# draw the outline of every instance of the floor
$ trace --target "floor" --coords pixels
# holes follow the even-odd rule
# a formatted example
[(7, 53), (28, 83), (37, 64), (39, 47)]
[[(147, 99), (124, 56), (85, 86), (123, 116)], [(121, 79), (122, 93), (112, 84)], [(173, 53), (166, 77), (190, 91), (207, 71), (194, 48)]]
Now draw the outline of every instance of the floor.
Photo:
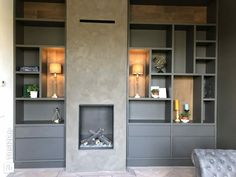
[(110, 172), (88, 173), (90, 172), (78, 173), (69, 173), (67, 172), (63, 169), (17, 169), (14, 174), (11, 174), (7, 177), (195, 177), (195, 171), (194, 167), (131, 167), (127, 169), (127, 172), (118, 172), (114, 173)]

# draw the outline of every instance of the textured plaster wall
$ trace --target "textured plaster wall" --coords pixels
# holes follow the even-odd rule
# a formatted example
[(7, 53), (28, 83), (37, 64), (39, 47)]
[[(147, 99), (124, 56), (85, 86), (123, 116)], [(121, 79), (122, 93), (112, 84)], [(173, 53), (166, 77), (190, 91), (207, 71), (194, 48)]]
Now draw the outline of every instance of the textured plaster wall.
[[(0, 0), (0, 177), (4, 177), (8, 175), (8, 173), (14, 170), (13, 161), (13, 0)], [(2, 81), (4, 81), (6, 85), (2, 85)]]
[[(120, 171), (125, 170), (126, 164), (126, 96), (127, 48), (127, 0), (89, 0), (69, 0), (67, 3), (67, 50), (66, 59), (67, 63), (66, 96), (66, 115), (67, 119), (66, 124), (66, 169), (69, 171), (96, 171), (107, 170)], [(79, 104), (114, 104), (114, 149), (108, 150), (78, 150), (79, 141), (78, 140)], [(80, 23), (79, 19), (115, 20), (115, 24), (104, 24)]]

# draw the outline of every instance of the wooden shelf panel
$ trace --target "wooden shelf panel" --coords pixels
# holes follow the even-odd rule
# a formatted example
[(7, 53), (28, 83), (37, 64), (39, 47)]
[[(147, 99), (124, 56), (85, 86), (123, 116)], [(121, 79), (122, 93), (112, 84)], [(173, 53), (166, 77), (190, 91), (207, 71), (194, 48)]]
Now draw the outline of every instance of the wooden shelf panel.
[(31, 98), (17, 97), (16, 100), (19, 101), (63, 101), (66, 99), (64, 98)]
[(132, 98), (130, 96), (128, 100), (131, 101), (171, 101), (171, 98)]
[(35, 125), (39, 126), (42, 125), (40, 126), (44, 125), (43, 126), (47, 125), (52, 126), (64, 126), (64, 123), (60, 123), (60, 124), (55, 123), (52, 121), (20, 121), (22, 122), (17, 122), (16, 127), (25, 126), (33, 126), (31, 125), (37, 126)]
[(43, 19), (26, 18), (16, 18), (16, 22), (20, 23), (24, 26), (34, 26), (45, 27), (43, 26), (48, 27), (65, 27), (65, 20), (61, 19), (45, 19), (41, 18)]
[(39, 75), (41, 73), (39, 72), (25, 72), (17, 71), (14, 73), (21, 75)]
[(141, 124), (139, 123), (147, 124), (151, 123), (152, 124), (169, 124), (170, 122), (171, 121), (163, 120), (150, 120), (152, 119), (148, 120), (142, 120), (136, 119), (138, 120), (133, 119), (128, 121), (130, 122), (128, 123), (137, 124)]

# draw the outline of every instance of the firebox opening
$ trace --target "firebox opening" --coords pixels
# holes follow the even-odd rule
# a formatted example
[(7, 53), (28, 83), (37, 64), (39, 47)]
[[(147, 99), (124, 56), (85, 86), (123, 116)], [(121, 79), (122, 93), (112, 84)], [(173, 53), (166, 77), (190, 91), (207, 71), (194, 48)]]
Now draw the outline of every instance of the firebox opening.
[(114, 116), (113, 112), (114, 110), (114, 106), (112, 105), (102, 105), (98, 104), (100, 105), (80, 105), (79, 108), (79, 149), (112, 149), (113, 147), (113, 122)]

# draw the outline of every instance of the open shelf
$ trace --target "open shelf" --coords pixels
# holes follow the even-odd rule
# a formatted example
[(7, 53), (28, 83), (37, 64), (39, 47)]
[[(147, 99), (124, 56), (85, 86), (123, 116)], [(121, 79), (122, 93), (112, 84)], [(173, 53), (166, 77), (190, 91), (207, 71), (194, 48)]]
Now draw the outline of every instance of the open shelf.
[(131, 101), (171, 101), (171, 98), (133, 98), (129, 97), (128, 100)]
[(15, 10), (17, 19), (18, 18), (25, 18), (44, 19), (65, 19), (65, 0), (21, 0), (16, 0), (16, 10)]
[[(162, 74), (163, 73), (171, 73), (172, 69), (172, 50), (170, 49), (161, 49), (163, 50), (157, 49), (152, 49), (151, 52), (151, 71), (152, 75), (154, 73)], [(159, 70), (155, 64), (155, 60), (157, 64), (158, 63), (160, 62), (157, 62), (162, 60), (165, 60), (166, 62), (166, 64), (165, 64), (163, 69)]]
[[(190, 115), (190, 120), (195, 123), (201, 123), (201, 88), (202, 80), (200, 76), (175, 76), (174, 79), (174, 100), (178, 99), (180, 103), (179, 109), (180, 113), (183, 112), (183, 105), (188, 103), (191, 116)], [(174, 114), (175, 116), (175, 112), (173, 109), (173, 116)], [(174, 119), (175, 119), (175, 117), (174, 115)]]
[(129, 121), (132, 120), (148, 121), (152, 120), (153, 121), (170, 122), (171, 116), (171, 101), (164, 101), (166, 100), (161, 101), (157, 101), (153, 100), (154, 101), (148, 101), (148, 102), (144, 100), (145, 101), (129, 101)]
[(172, 26), (170, 25), (165, 25), (145, 24), (130, 24), (130, 46), (133, 47), (139, 47), (158, 48), (171, 48), (172, 46), (172, 42), (171, 44), (172, 38)]
[(196, 40), (200, 41), (203, 40), (209, 41), (210, 40), (214, 40), (212, 41), (216, 40), (216, 26), (214, 25), (200, 25), (196, 26)]
[(175, 29), (174, 34), (175, 38), (174, 43), (174, 72), (177, 73), (193, 73), (193, 61), (194, 55), (194, 37), (193, 35), (194, 29), (192, 25), (175, 25)]
[(214, 74), (216, 70), (216, 61), (215, 59), (211, 60), (213, 59), (196, 59), (196, 65), (195, 65), (196, 67), (195, 72), (201, 74)]
[(204, 41), (197, 41), (196, 44), (196, 57), (200, 58), (211, 57), (216, 57), (216, 42), (214, 41), (202, 40)]
[(50, 73), (49, 67), (51, 63), (56, 63), (61, 65), (61, 73), (59, 74), (57, 74), (57, 87), (56, 89), (57, 95), (60, 99), (60, 97), (64, 97), (65, 93), (64, 94), (65, 77), (64, 72), (65, 72), (64, 68), (65, 60), (65, 50), (64, 48), (54, 47), (46, 47), (41, 49), (42, 53), (41, 56), (43, 57), (41, 58), (42, 64), (41, 62), (42, 68), (42, 74), (41, 78), (42, 90), (42, 97), (45, 98), (49, 98), (53, 95), (54, 79), (54, 75)]
[(214, 99), (215, 97), (215, 77), (213, 76), (205, 76), (204, 79), (203, 83), (204, 85), (204, 96), (203, 94), (204, 99)]
[(47, 27), (64, 27), (65, 25), (65, 20), (61, 19), (47, 19), (41, 18), (43, 19), (26, 18), (16, 18), (16, 21), (24, 26), (30, 26)]
[(128, 121), (130, 122), (128, 123), (137, 124), (141, 123), (144, 124), (151, 124), (149, 123), (154, 124), (158, 124), (165, 123), (163, 124), (170, 123), (170, 121), (166, 120), (150, 120), (152, 119), (148, 120), (144, 120), (136, 119), (138, 120), (133, 119)]
[[(141, 97), (141, 98), (145, 98), (149, 96), (149, 70), (150, 54), (150, 50), (148, 49), (130, 49), (129, 52), (129, 97), (134, 97), (137, 92), (138, 92)], [(134, 73), (133, 75), (133, 67), (135, 67), (135, 65), (139, 65), (143, 70), (143, 74), (139, 75), (138, 79), (137, 81), (137, 77)]]
[[(152, 86), (158, 86), (160, 88), (165, 88), (166, 90), (167, 99), (168, 98), (170, 98), (171, 88), (172, 88), (171, 83), (171, 76), (155, 75), (151, 75), (151, 81), (150, 90)], [(150, 91), (150, 96), (151, 94), (151, 89)]]
[(161, 0), (130, 0), (130, 20), (136, 22), (147, 22), (152, 23), (156, 22), (161, 23), (180, 23), (197, 24), (216, 23), (216, 7), (217, 3), (216, 0), (208, 0), (210, 1), (202, 0), (190, 1), (186, 0), (178, 1), (173, 0), (169, 1)]
[(49, 101), (48, 99), (42, 100), (38, 99), (32, 100), (34, 99), (23, 99), (21, 100), (17, 100), (16, 103), (16, 124), (22, 124), (27, 123), (27, 124), (31, 123), (35, 124), (37, 123), (41, 124), (44, 123), (46, 124), (51, 122), (52, 123), (53, 116), (56, 108), (59, 108), (60, 112), (60, 114), (64, 119), (64, 100), (57, 100)]
[(203, 123), (215, 123), (215, 102), (213, 101), (204, 101), (203, 104)]

